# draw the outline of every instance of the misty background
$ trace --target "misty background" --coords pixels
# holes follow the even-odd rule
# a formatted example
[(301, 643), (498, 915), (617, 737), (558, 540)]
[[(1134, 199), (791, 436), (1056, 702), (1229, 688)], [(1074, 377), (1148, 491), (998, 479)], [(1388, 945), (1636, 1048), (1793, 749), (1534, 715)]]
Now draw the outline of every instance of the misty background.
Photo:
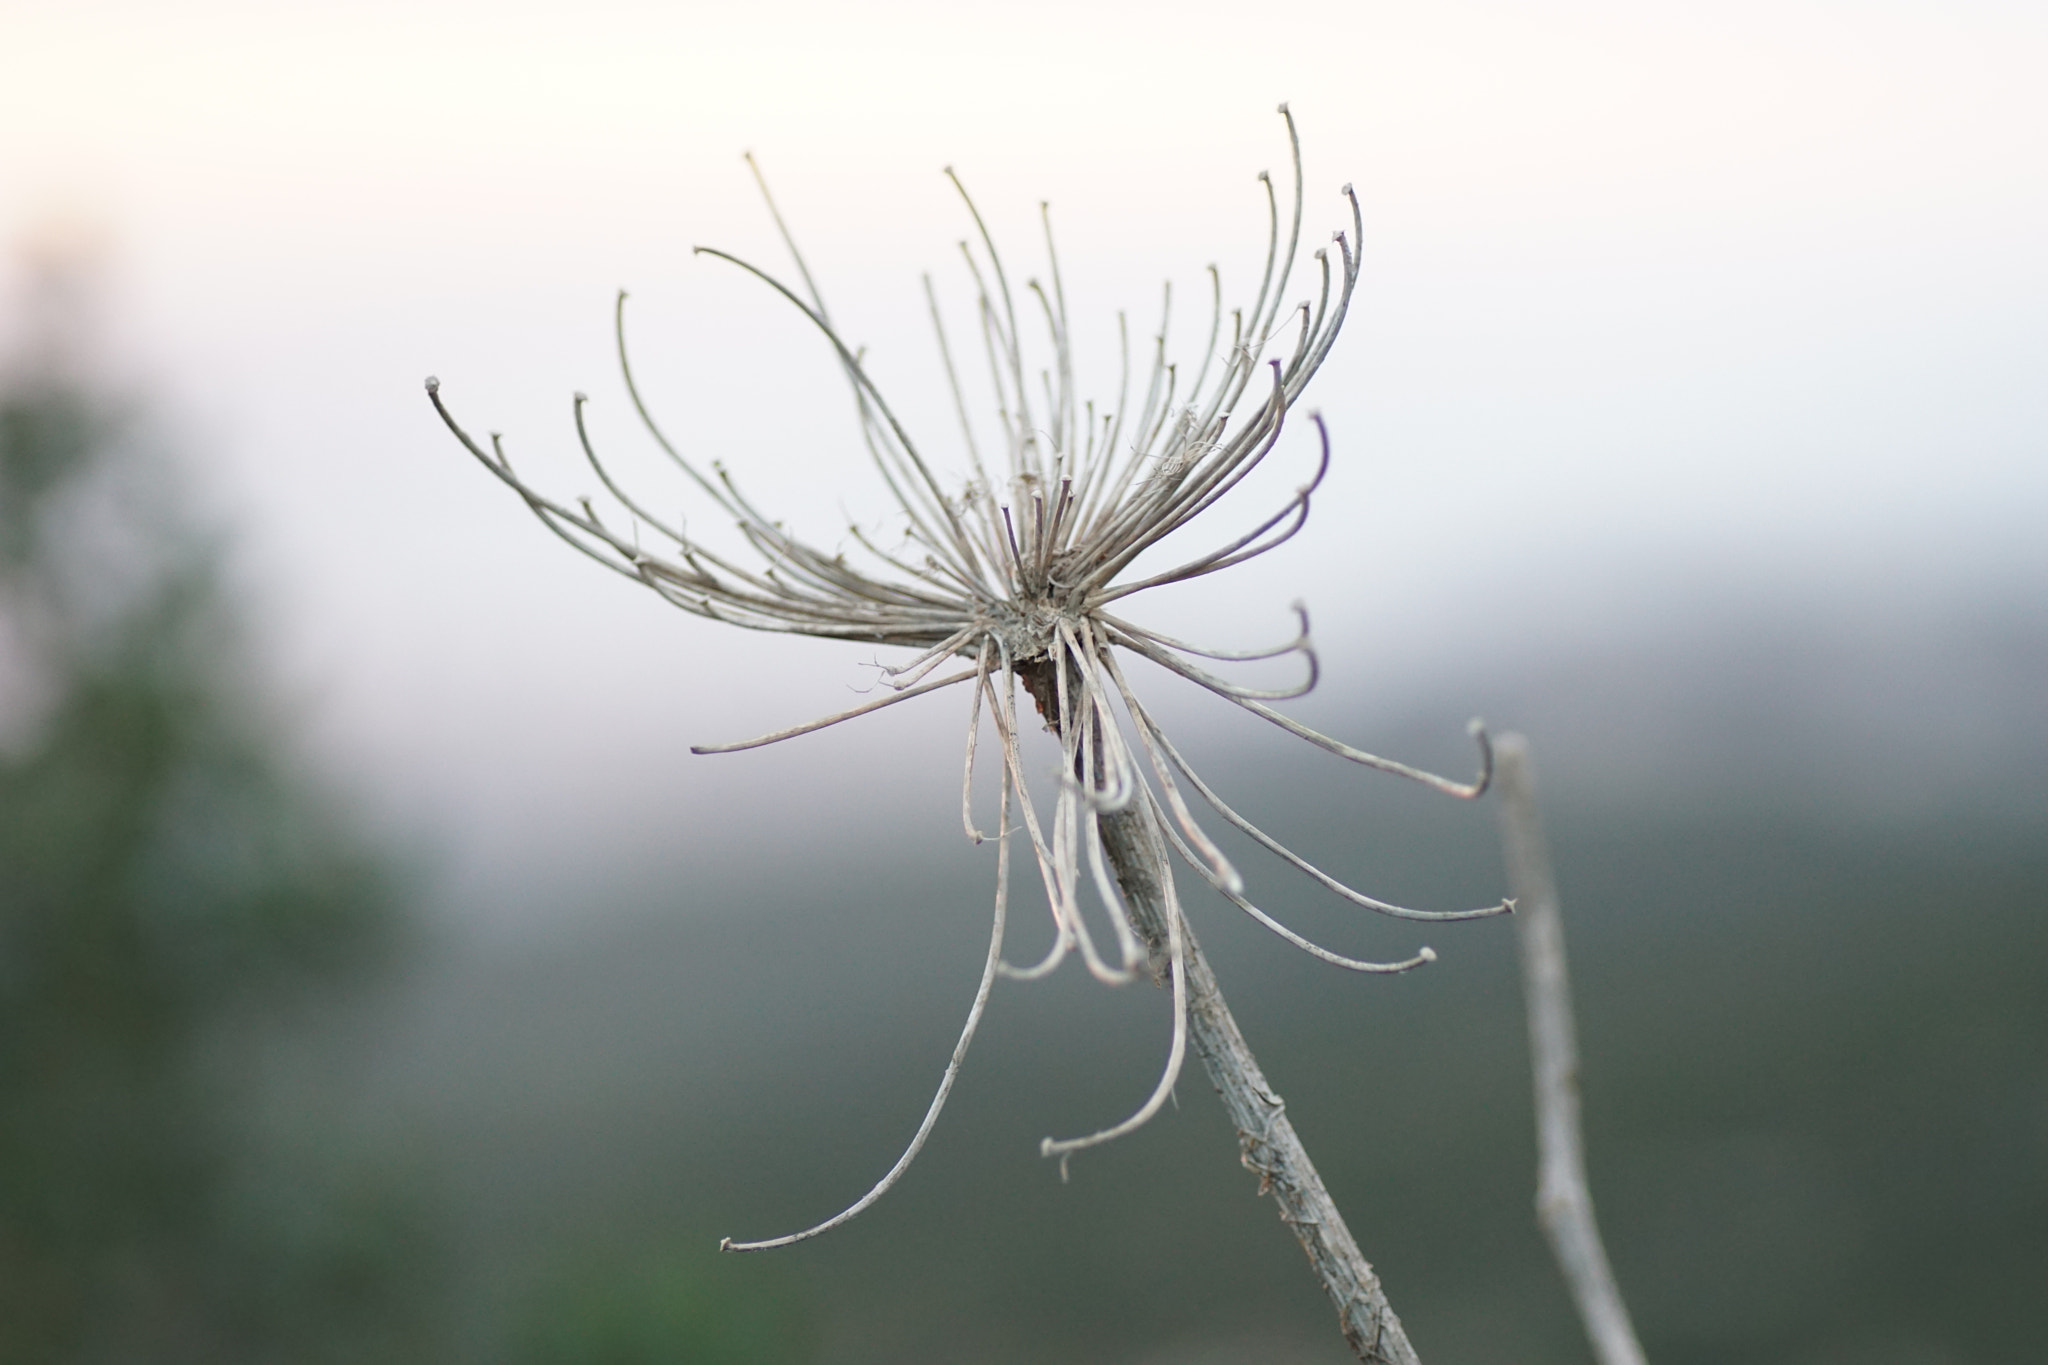
[[(2048, 387), (2047, 23), (2022, 5), (1303, 6), (1276, 23), (1219, 6), (779, 7), (0, 3), (0, 221), (9, 233), (0, 660), (7, 1096), (0, 1264), (22, 1300), (0, 1326), (0, 1359), (1336, 1362), (1342, 1344), (1199, 1076), (1152, 1126), (1057, 1173), (1035, 1143), (1127, 1112), (1165, 1054), (1164, 999), (1069, 973), (999, 986), (952, 1105), (905, 1183), (854, 1225), (782, 1254), (720, 1258), (716, 1241), (807, 1226), (865, 1191), (911, 1134), (968, 1002), (985, 936), (994, 857), (958, 833), (959, 706), (938, 696), (765, 751), (695, 759), (686, 750), (843, 709), (872, 685), (871, 650), (721, 632), (569, 556), (439, 428), (421, 380), (558, 492), (588, 492), (568, 416), (579, 389), (606, 453), (651, 477), (611, 356), (611, 298), (629, 288), (638, 374), (670, 429), (816, 537), (881, 510), (830, 355), (788, 307), (691, 244), (786, 267), (739, 152), (756, 153), (839, 319), (943, 466), (959, 459), (918, 275), (965, 326), (956, 166), (1020, 276), (1043, 270), (1036, 206), (1050, 200), (1086, 391), (1114, 399), (1116, 311), (1143, 337), (1172, 278), (1179, 355), (1198, 349), (1210, 260), (1231, 303), (1251, 292), (1266, 224), (1255, 172), (1285, 180), (1284, 97), (1303, 127), (1310, 246), (1364, 202), (1364, 279), (1343, 338), (1313, 388), (1336, 458), (1302, 537), (1202, 589), (1143, 602), (1148, 624), (1229, 648), (1283, 639), (1298, 597), (1313, 611), (1324, 682), (1291, 713), (1372, 750), (1460, 774), (1468, 715), (1531, 736), (1564, 896), (1582, 1037), (1592, 1189), (1652, 1360), (2023, 1362), (2048, 1328)], [(1343, 951), (1442, 958), (1396, 980), (1343, 977), (1193, 894), (1189, 907), (1244, 1027), (1426, 1360), (1587, 1358), (1535, 1225), (1527, 1067), (1509, 925), (1360, 924), (1254, 851), (1234, 848), (1262, 905)], [(1161, 677), (1135, 677), (1179, 743), (1235, 806), (1332, 871), (1404, 904), (1479, 905), (1501, 894), (1492, 814), (1364, 775)], [(1285, 496), (1312, 453), (1298, 433), (1239, 520)], [(1044, 932), (1020, 878), (1015, 952)]]

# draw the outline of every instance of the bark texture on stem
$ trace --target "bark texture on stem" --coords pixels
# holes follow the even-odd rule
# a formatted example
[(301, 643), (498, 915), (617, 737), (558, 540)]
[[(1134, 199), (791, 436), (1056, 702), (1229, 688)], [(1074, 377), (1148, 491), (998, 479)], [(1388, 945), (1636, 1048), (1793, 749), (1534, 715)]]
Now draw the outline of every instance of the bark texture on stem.
[(1517, 906), (1516, 916), (1531, 1048), (1539, 1153), (1537, 1212), (1601, 1365), (1645, 1365), (1645, 1359), (1598, 1232), (1585, 1167), (1578, 1084), (1578, 1062), (1559, 900), (1536, 804), (1527, 744), (1521, 735), (1506, 735), (1497, 743), (1497, 773), (1505, 859)]
[[(1282, 1220), (1294, 1232), (1338, 1313), (1343, 1334), (1360, 1360), (1372, 1365), (1420, 1365), (1374, 1271), (1363, 1256), (1290, 1123), (1282, 1099), (1270, 1087), (1228, 1009), (1191, 928), (1182, 923), (1182, 938), (1187, 987), (1189, 1037), (1238, 1132), (1243, 1164), (1260, 1177), (1260, 1194), (1272, 1193)], [(1165, 846), (1148, 808), (1141, 802), (1122, 812), (1103, 815), (1100, 825), (1104, 847), (1125, 897), (1133, 924), (1158, 964), (1167, 961), (1167, 903), (1161, 879), (1170, 875)]]

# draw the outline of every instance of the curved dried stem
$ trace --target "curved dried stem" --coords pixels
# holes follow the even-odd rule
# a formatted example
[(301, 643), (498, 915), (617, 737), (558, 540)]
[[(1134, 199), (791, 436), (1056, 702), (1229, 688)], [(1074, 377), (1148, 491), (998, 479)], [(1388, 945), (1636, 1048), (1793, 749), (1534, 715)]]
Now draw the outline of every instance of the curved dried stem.
[(963, 827), (969, 840), (978, 845), (988, 838), (973, 822), (972, 792), (975, 761), (979, 745), (981, 710), (993, 647), (991, 641), (984, 639), (979, 647), (973, 693), (967, 729), (961, 803)]
[[(1154, 745), (1150, 727), (1138, 721), (1139, 738), (1151, 762), (1155, 776), (1182, 831), (1201, 853), (1220, 883), (1237, 892), (1243, 889), (1243, 877), (1200, 828), (1180, 795), (1169, 768)], [(1127, 709), (1136, 722), (1138, 704), (1112, 654), (1104, 649), (1101, 657)]]
[(1015, 788), (1047, 892), (1048, 905), (1054, 924), (1055, 938), (1045, 957), (1032, 967), (1018, 968), (1005, 961), (998, 963), (998, 974), (1021, 980), (1032, 980), (1045, 975), (1059, 965), (1075, 944), (1076, 935), (1065, 909), (1064, 898), (1050, 869), (1050, 855), (1040, 834), (1028, 789), (1022, 782), (1022, 766), (1017, 744), (1014, 671), (1005, 658), (1003, 670), (1004, 686), (1002, 700), (990, 696), (990, 706), (1003, 756), (1006, 788)]
[(735, 752), (760, 747), (817, 731), (936, 690), (978, 677), (977, 670), (966, 670), (935, 681), (912, 687), (825, 718), (791, 727), (747, 740), (722, 744), (692, 746), (690, 752), (699, 755)]
[(1294, 639), (1282, 645), (1252, 651), (1221, 651), (1191, 644), (1133, 624), (1107, 613), (1097, 613), (1098, 619), (1126, 634), (1144, 638), (1159, 646), (1223, 662), (1248, 662), (1275, 659), (1297, 652), (1313, 654), (1312, 637), (1306, 605), (1298, 600), (1289, 606), (1297, 616), (1300, 630)]
[(1287, 942), (1322, 961), (1349, 971), (1368, 974), (1398, 974), (1437, 960), (1435, 951), (1425, 945), (1411, 958), (1392, 962), (1375, 962), (1344, 957), (1314, 942), (1282, 923), (1223, 884), (1214, 874), (1169, 826), (1165, 831), (1177, 854), (1223, 896), (1255, 921)]
[(1468, 723), (1468, 731), (1480, 749), (1480, 770), (1473, 783), (1459, 783), (1430, 772), (1360, 750), (1318, 732), (1243, 694), (1230, 684), (1152, 645), (1143, 638), (1106, 626), (1110, 640), (1129, 649), (1320, 748), (1359, 765), (1407, 778), (1459, 799), (1475, 799), (1485, 793), (1492, 781), (1494, 758), (1492, 744), (1483, 722), (1476, 718)]
[(948, 1099), (982, 1017), (1001, 958), (1006, 922), (1007, 896), (1009, 881), (1007, 819), (1010, 792), (1006, 783), (1000, 805), (997, 880), (990, 943), (969, 1013), (928, 1108), (912, 1139), (894, 1165), (865, 1195), (840, 1213), (803, 1231), (769, 1239), (741, 1242), (728, 1237), (721, 1240), (720, 1251), (743, 1252), (773, 1249), (806, 1240), (852, 1220), (882, 1197), (898, 1181), (920, 1153)]
[[(1040, 1146), (1041, 1155), (1067, 1157), (1075, 1152), (1114, 1140), (1138, 1129), (1158, 1113), (1172, 1093), (1184, 1060), (1187, 1041), (1187, 992), (1183, 942), (1184, 926), (1170, 873), (1161, 880), (1166, 938), (1166, 967), (1172, 983), (1173, 1030), (1167, 1062), (1151, 1094), (1133, 1114), (1121, 1122), (1085, 1136), (1069, 1139), (1044, 1138)], [(1158, 865), (1164, 870), (1164, 855), (1158, 855)], [(1146, 805), (1153, 806), (1148, 792)]]
[(1514, 912), (1516, 902), (1510, 898), (1495, 905), (1468, 910), (1426, 911), (1394, 905), (1362, 893), (1311, 864), (1235, 811), (1196, 773), (1141, 704), (1133, 716), (1146, 729), (1178, 770), (1210, 807), (1232, 825), (1253, 838), (1259, 844), (1339, 896), (1365, 908), (1391, 917), (1419, 921), (1459, 921), (1486, 918)]

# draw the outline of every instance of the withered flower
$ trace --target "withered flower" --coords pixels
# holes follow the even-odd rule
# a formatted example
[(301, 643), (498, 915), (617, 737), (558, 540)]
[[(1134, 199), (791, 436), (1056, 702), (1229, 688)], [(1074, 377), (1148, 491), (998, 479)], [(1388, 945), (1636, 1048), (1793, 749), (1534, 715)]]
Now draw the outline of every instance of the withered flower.
[[(1047, 278), (1026, 280), (1021, 302), (977, 209), (955, 176), (979, 244), (960, 243), (974, 291), (974, 325), (996, 399), (1000, 449), (983, 451), (928, 276), (925, 289), (960, 427), (965, 479), (942, 480), (869, 376), (861, 353), (840, 334), (771, 197), (767, 203), (795, 263), (800, 289), (719, 250), (697, 248), (755, 274), (804, 314), (832, 347), (852, 391), (864, 445), (906, 524), (900, 543), (851, 527), (852, 553), (809, 545), (755, 505), (720, 461), (703, 462), (670, 441), (644, 401), (626, 354), (623, 293), (617, 314), (620, 363), (628, 393), (649, 435), (747, 543), (751, 561), (719, 552), (618, 483), (591, 445), (579, 393), (574, 424), (592, 471), (626, 516), (614, 525), (587, 499), (558, 503), (516, 474), (496, 436), (481, 445), (456, 422), (430, 379), (431, 400), (457, 438), (561, 539), (688, 613), (746, 628), (872, 643), (911, 652), (882, 673), (890, 694), (847, 711), (748, 740), (693, 749), (718, 754), (783, 741), (927, 694), (964, 687), (968, 695), (961, 817), (969, 839), (998, 844), (993, 934), (970, 1013), (925, 1117), (901, 1159), (865, 1196), (834, 1217), (792, 1236), (724, 1245), (746, 1251), (800, 1241), (855, 1217), (890, 1187), (917, 1155), (947, 1099), (996, 977), (1039, 978), (1074, 954), (1102, 981), (1121, 984), (1149, 971), (1173, 988), (1173, 1028), (1168, 1060), (1150, 1096), (1122, 1123), (1041, 1147), (1060, 1157), (1130, 1132), (1155, 1114), (1171, 1093), (1188, 1047), (1193, 946), (1173, 884), (1171, 853), (1259, 923), (1322, 960), (1359, 973), (1401, 972), (1435, 958), (1428, 948), (1400, 962), (1355, 961), (1307, 940), (1247, 900), (1243, 879), (1195, 819), (1195, 802), (1339, 896), (1381, 914), (1416, 920), (1475, 919), (1510, 906), (1433, 913), (1391, 905), (1337, 881), (1237, 814), (1192, 768), (1127, 682), (1119, 653), (1143, 658), (1337, 756), (1468, 799), (1486, 788), (1492, 755), (1476, 721), (1483, 765), (1474, 783), (1458, 783), (1355, 748), (1303, 726), (1269, 704), (1309, 692), (1319, 673), (1305, 608), (1293, 638), (1270, 649), (1230, 653), (1169, 638), (1126, 617), (1126, 600), (1148, 589), (1210, 576), (1269, 552), (1301, 531), (1330, 459), (1329, 435), (1316, 415), (1313, 468), (1286, 502), (1212, 550), (1160, 571), (1126, 577), (1146, 551), (1218, 508), (1278, 446), (1290, 413), (1337, 339), (1359, 280), (1360, 207), (1346, 185), (1351, 227), (1311, 254), (1320, 272), (1314, 301), (1283, 307), (1302, 232), (1302, 173), (1296, 127), (1284, 107), (1295, 175), (1288, 232), (1270, 176), (1260, 173), (1269, 209), (1269, 245), (1251, 306), (1224, 311), (1221, 277), (1212, 266), (1209, 338), (1190, 379), (1167, 356), (1165, 315), (1134, 388), (1127, 330), (1116, 402), (1103, 410), (1077, 397), (1065, 294), (1046, 213)], [(1052, 922), (1051, 946), (1036, 962), (1014, 966), (1003, 955), (1011, 841), (1019, 826), (1038, 865)], [(1035, 798), (1020, 748), (1019, 683), (1063, 749), (1056, 792)], [(986, 711), (1003, 765), (995, 825), (985, 834), (973, 811), (973, 774)], [(1290, 657), (1303, 661), (1302, 681), (1282, 690), (1258, 690), (1218, 677), (1204, 661), (1241, 662)]]

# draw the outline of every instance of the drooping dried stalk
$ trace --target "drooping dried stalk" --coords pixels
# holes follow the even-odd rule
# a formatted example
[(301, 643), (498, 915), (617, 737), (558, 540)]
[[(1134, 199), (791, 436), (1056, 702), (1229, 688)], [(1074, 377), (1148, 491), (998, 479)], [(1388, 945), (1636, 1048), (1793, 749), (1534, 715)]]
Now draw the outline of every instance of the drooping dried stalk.
[(1527, 741), (1516, 733), (1499, 740), (1496, 771), (1505, 859), (1518, 910), (1516, 916), (1531, 1048), (1539, 1154), (1537, 1212), (1601, 1365), (1645, 1365), (1645, 1359), (1598, 1231), (1586, 1174), (1578, 1085), (1578, 1059), (1559, 901), (1537, 807)]
[[(1373, 1269), (1363, 1255), (1286, 1115), (1284, 1101), (1269, 1085), (1230, 1012), (1190, 926), (1180, 924), (1182, 970), (1186, 973), (1188, 1035), (1238, 1132), (1243, 1164), (1260, 1176), (1260, 1194), (1272, 1193), (1282, 1221), (1293, 1231), (1336, 1310), (1344, 1336), (1361, 1361), (1374, 1365), (1416, 1365), (1418, 1358)], [(1167, 960), (1170, 909), (1162, 879), (1168, 872), (1164, 845), (1147, 807), (1103, 817), (1103, 842), (1135, 926), (1157, 961)]]

